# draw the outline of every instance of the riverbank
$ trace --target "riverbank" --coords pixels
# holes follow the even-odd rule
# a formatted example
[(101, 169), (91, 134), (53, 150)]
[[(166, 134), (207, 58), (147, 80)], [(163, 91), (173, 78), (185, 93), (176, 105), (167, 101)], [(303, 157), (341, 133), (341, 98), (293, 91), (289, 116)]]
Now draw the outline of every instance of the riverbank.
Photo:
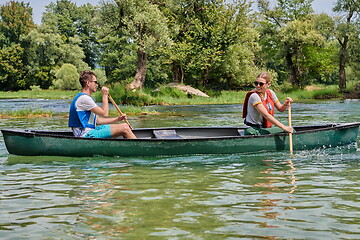
[[(207, 95), (211, 97), (204, 97), (181, 93), (174, 91), (169, 91), (167, 87), (163, 92), (155, 92), (151, 89), (146, 89), (139, 91), (135, 94), (128, 93), (131, 95), (138, 95), (143, 97), (146, 96), (150, 98), (156, 98), (158, 103), (157, 105), (187, 105), (198, 104), (235, 104), (242, 103), (247, 91), (225, 91), (211, 92)], [(283, 99), (287, 97), (293, 98), (293, 100), (316, 99), (348, 98), (359, 97), (359, 89), (355, 89), (347, 91), (343, 94), (338, 91), (337, 86), (331, 85), (333, 86), (310, 86), (300, 90), (291, 90), (283, 89), (275, 90), (279, 99)], [(0, 99), (67, 99), (71, 100), (77, 94), (77, 90), (66, 91), (62, 90), (20, 90), (22, 91), (10, 92), (6, 92), (0, 91)], [(118, 92), (120, 92), (116, 86), (111, 93), (113, 98), (122, 98), (121, 93), (118, 97)], [(93, 94), (95, 99), (100, 93), (99, 91)], [(132, 104), (130, 102), (126, 104)]]

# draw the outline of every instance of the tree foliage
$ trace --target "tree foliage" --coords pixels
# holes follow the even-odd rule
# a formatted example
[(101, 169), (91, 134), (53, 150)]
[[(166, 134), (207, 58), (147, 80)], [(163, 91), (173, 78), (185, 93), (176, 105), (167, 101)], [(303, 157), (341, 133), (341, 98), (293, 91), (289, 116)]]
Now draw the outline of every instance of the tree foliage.
[(0, 30), (2, 37), (0, 45), (3, 46), (9, 46), (14, 43), (16, 44), (20, 43), (20, 37), (29, 33), (35, 26), (32, 17), (32, 9), (28, 3), (11, 1), (6, 4), (0, 7), (0, 14), (1, 18), (0, 25)]
[(334, 11), (341, 14), (341, 17), (337, 20), (336, 29), (336, 37), (340, 45), (339, 58), (339, 87), (340, 91), (345, 90), (346, 86), (346, 66), (349, 62), (351, 57), (350, 54), (351, 52), (350, 48), (354, 49), (355, 43), (359, 43), (359, 26), (360, 2), (356, 0), (338, 0), (334, 8)]
[(99, 47), (100, 49), (99, 43), (96, 36), (97, 32), (96, 19), (98, 18), (96, 10), (97, 8), (90, 4), (86, 4), (78, 7), (77, 5), (69, 0), (59, 0), (55, 3), (50, 3), (47, 7), (42, 19), (42, 32), (47, 33), (60, 34), (65, 43), (70, 43), (71, 39), (72, 38), (76, 37), (80, 39), (79, 45), (82, 49), (85, 55), (84, 61), (91, 67), (93, 68), (97, 65), (98, 55), (100, 52)]
[(26, 73), (25, 50), (21, 44), (21, 36), (28, 34), (35, 26), (32, 19), (32, 9), (29, 5), (22, 2), (11, 1), (0, 7), (0, 64), (0, 88), (6, 90), (14, 90), (25, 89), (29, 86), (24, 78)]
[(167, 19), (163, 15), (159, 8), (159, 4), (146, 0), (115, 0), (104, 3), (102, 7), (102, 21), (104, 24), (102, 28), (102, 34), (104, 39), (103, 43), (108, 43), (109, 38), (117, 37), (125, 41), (134, 47), (136, 47), (136, 52), (132, 52), (133, 55), (137, 55), (135, 75), (133, 80), (129, 87), (133, 89), (142, 88), (145, 82), (148, 57), (156, 54), (157, 49), (163, 45), (170, 44), (170, 40), (166, 23)]
[(333, 17), (326, 14), (315, 14), (311, 6), (313, 0), (275, 0), (257, 0), (259, 12), (254, 12), (250, 1), (246, 0), (225, 1), (221, 0), (102, 0), (98, 6), (87, 4), (78, 6), (72, 0), (59, 0), (48, 3), (40, 25), (34, 25), (32, 18), (32, 9), (28, 2), (10, 1), (0, 6), (0, 90), (12, 90), (27, 89), (31, 86), (37, 86), (43, 89), (52, 88), (73, 89), (75, 78), (80, 71), (92, 69), (97, 72), (99, 80), (112, 84), (120, 82), (130, 88), (154, 87), (164, 83), (174, 82), (188, 84), (203, 90), (248, 89), (259, 71), (267, 71), (272, 74), (274, 85), (288, 83), (294, 88), (302, 88), (312, 83), (339, 84), (340, 91), (345, 90), (348, 80), (357, 81), (360, 75), (359, 0), (337, 0), (334, 10), (339, 16)]
[(55, 74), (56, 79), (57, 80), (53, 81), (53, 86), (55, 89), (70, 90), (80, 89), (81, 87), (79, 81), (79, 75), (75, 66), (71, 64), (66, 63), (61, 66), (61, 67)]
[(176, 5), (171, 8), (172, 23), (173, 37), (174, 44), (167, 48), (168, 62), (171, 66), (174, 82), (183, 82), (197, 86), (201, 86), (205, 88), (226, 88), (230, 89), (251, 81), (248, 77), (253, 73), (256, 68), (254, 60), (255, 53), (258, 49), (257, 39), (258, 35), (252, 26), (250, 11), (250, 5), (245, 1), (235, 1), (231, 4), (224, 4), (223, 1), (194, 1), (179, 0)]
[(327, 67), (322, 64), (330, 64), (324, 60), (328, 50), (324, 47), (326, 44), (324, 36), (316, 29), (316, 18), (311, 7), (312, 0), (291, 0), (287, 1), (281, 0), (277, 0), (277, 4), (272, 10), (268, 0), (259, 0), (260, 11), (263, 14), (260, 23), (260, 31), (262, 32), (261, 43), (265, 48), (265, 58), (269, 59), (271, 57), (266, 54), (274, 54), (276, 57), (273, 62), (269, 61), (267, 66), (275, 69), (280, 65), (277, 71), (281, 78), (281, 82), (290, 81), (293, 87), (303, 88), (314, 80), (314, 77), (323, 77), (318, 71), (322, 71)]
[(28, 46), (28, 51), (26, 52), (27, 60), (28, 72), (26, 77), (31, 85), (39, 85), (41, 88), (46, 89), (52, 85), (52, 82), (55, 78), (55, 73), (65, 62), (74, 65), (79, 70), (89, 68), (87, 64), (83, 61), (84, 55), (83, 51), (79, 44), (81, 40), (77, 37), (70, 37), (66, 42), (59, 34), (38, 32), (38, 30), (34, 30), (27, 35), (27, 36), (23, 38), (23, 42)]

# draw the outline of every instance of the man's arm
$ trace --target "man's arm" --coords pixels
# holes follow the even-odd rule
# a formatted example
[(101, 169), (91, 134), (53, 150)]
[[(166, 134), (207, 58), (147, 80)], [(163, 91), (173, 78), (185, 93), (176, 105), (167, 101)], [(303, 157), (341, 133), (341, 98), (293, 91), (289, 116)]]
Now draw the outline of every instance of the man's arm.
[(126, 119), (126, 115), (124, 114), (118, 117), (107, 118), (97, 117), (97, 124), (101, 125), (108, 124), (112, 124), (118, 122), (119, 122)]
[(108, 101), (109, 89), (106, 87), (102, 87), (101, 92), (102, 90), (102, 107), (97, 106), (89, 110), (94, 113), (99, 116), (108, 117), (109, 115), (109, 105)]

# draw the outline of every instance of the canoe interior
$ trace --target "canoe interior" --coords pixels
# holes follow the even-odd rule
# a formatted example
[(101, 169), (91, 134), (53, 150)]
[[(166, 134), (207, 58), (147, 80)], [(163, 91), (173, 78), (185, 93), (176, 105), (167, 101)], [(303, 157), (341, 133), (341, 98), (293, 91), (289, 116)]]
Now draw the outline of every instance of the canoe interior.
[[(74, 137), (71, 131), (18, 130), (1, 130), (3, 134), (6, 147), (10, 154), (36, 156), (44, 155), (82, 157), (103, 156), (120, 156), (124, 157), (133, 156), (164, 156), (210, 154), (228, 154), (249, 153), (267, 151), (283, 151), (289, 148), (289, 134), (285, 133), (271, 134), (268, 135), (244, 136), (244, 131), (246, 127), (207, 127), (193, 128), (151, 128), (135, 129), (134, 132), (139, 139), (113, 139), (79, 138)], [(302, 126), (294, 127), (296, 131), (293, 135), (294, 150), (309, 150), (319, 148), (324, 148), (348, 145), (357, 141), (359, 123), (346, 123), (342, 124), (329, 124), (314, 126)]]
[[(150, 128), (134, 129), (133, 131), (136, 136), (140, 139), (198, 139), (207, 138), (205, 139), (213, 138), (236, 137), (244, 136), (244, 129), (248, 127), (184, 127), (176, 127), (174, 128)], [(59, 137), (74, 138), (74, 137), (71, 131), (58, 131), (36, 130), (23, 130), (19, 131), (15, 131), (19, 134), (30, 135), (50, 135), (54, 137)], [(342, 125), (346, 126), (349, 124), (323, 124), (321, 125), (314, 125), (298, 126), (294, 126), (296, 133), (294, 134), (300, 134), (306, 132), (317, 131), (321, 131), (332, 128), (342, 126)], [(1, 130), (4, 131), (14, 131), (12, 130)], [(279, 133), (283, 135), (288, 133)], [(360, 123), (353, 123), (356, 124), (360, 124)], [(119, 137), (120, 140), (122, 137)]]

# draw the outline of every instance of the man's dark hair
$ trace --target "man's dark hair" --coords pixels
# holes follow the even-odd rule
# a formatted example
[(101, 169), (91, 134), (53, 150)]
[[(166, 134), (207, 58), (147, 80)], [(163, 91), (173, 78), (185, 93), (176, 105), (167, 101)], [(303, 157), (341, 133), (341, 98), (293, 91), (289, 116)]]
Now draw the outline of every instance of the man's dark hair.
[(95, 77), (96, 77), (95, 73), (91, 71), (87, 70), (88, 71), (84, 71), (80, 74), (79, 81), (83, 89), (85, 87), (87, 82), (92, 80), (94, 76)]

